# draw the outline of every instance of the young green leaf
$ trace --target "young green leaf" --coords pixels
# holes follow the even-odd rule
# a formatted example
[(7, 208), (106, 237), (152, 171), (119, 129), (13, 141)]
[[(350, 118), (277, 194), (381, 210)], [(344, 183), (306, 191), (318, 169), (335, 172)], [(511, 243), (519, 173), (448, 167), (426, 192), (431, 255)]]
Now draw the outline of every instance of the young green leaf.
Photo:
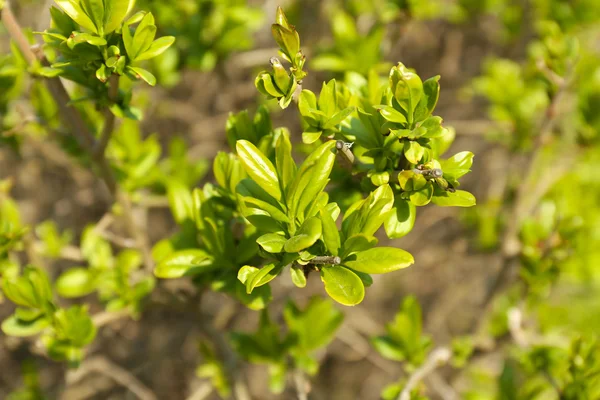
[(259, 237), (256, 241), (260, 247), (261, 247), (266, 251), (272, 253), (281, 253), (287, 240), (285, 237), (278, 234), (269, 233)]
[(343, 264), (355, 270), (369, 274), (383, 274), (407, 267), (414, 263), (414, 259), (412, 255), (406, 251), (398, 248), (388, 247), (379, 247), (356, 253), (356, 255), (342, 262)]
[(385, 230), (389, 238), (393, 239), (402, 237), (409, 233), (413, 228), (416, 217), (416, 206), (411, 202), (405, 200), (396, 195), (394, 205), (394, 211), (389, 214), (389, 216), (384, 223)]
[(332, 255), (337, 256), (341, 245), (339, 232), (335, 222), (330, 215), (325, 209), (321, 209), (319, 213), (319, 217), (322, 222), (323, 240), (327, 249)]
[(75, 0), (55, 0), (56, 4), (68, 15), (78, 24), (84, 28), (89, 30), (95, 33), (99, 33), (97, 28), (95, 24), (81, 6), (79, 1)]
[(354, 272), (342, 266), (333, 265), (324, 267), (321, 270), (321, 278), (324, 283), (326, 291), (330, 297), (342, 305), (351, 306), (357, 305), (364, 299), (365, 291), (363, 282)]
[(303, 269), (298, 265), (297, 264), (293, 264), (290, 269), (291, 277), (293, 283), (296, 287), (303, 288), (306, 286), (307, 282), (306, 276)]
[(281, 193), (280, 186), (276, 170), (271, 161), (264, 156), (253, 144), (246, 140), (239, 140), (236, 145), (236, 149), (241, 162), (248, 175), (263, 189), (277, 200), (281, 200)]
[(59, 295), (66, 298), (80, 297), (92, 293), (96, 288), (94, 275), (90, 269), (81, 267), (77, 268), (71, 268), (61, 274), (55, 283), (56, 289)]
[(104, 14), (104, 33), (108, 34), (119, 28), (125, 19), (126, 15), (130, 12), (133, 7), (135, 3), (135, 0), (104, 0), (105, 11)]
[(205, 251), (198, 249), (189, 249), (187, 250), (181, 250), (172, 253), (160, 261), (156, 266), (154, 273), (157, 277), (166, 279), (173, 278), (178, 278), (187, 275), (196, 274), (212, 270), (214, 266), (210, 257)]
[(321, 220), (316, 217), (312, 217), (307, 219), (293, 237), (287, 240), (284, 246), (285, 251), (289, 253), (294, 253), (305, 249), (311, 246), (321, 237), (322, 231), (322, 227)]
[(175, 41), (175, 37), (171, 36), (166, 36), (158, 39), (152, 42), (152, 43), (147, 50), (143, 51), (140, 55), (135, 58), (135, 61), (141, 61), (150, 59), (156, 57), (166, 51)]
[(260, 268), (249, 266), (243, 266), (238, 272), (238, 280), (244, 284), (245, 284), (247, 294), (250, 294), (255, 288), (266, 284), (275, 278), (281, 270), (281, 267), (277, 267), (273, 262)]
[(453, 193), (447, 191), (440, 194), (436, 194), (432, 197), (431, 201), (435, 204), (439, 206), (449, 206), (466, 207), (470, 207), (476, 205), (476, 199), (474, 195), (466, 191), (461, 190), (457, 190)]

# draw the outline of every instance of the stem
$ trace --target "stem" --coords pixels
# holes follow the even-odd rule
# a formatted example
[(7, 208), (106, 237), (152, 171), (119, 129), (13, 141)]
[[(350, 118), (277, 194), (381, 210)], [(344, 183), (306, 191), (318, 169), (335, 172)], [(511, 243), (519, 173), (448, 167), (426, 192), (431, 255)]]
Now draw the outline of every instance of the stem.
[[(135, 239), (137, 244), (143, 253), (145, 265), (148, 270), (152, 270), (153, 262), (146, 235), (141, 230), (137, 228), (135, 223), (130, 199), (120, 192), (113, 172), (105, 156), (104, 151), (112, 133), (115, 121), (114, 116), (109, 109), (105, 111), (106, 120), (99, 144), (97, 145), (94, 135), (85, 122), (78, 110), (68, 105), (71, 99), (62, 82), (59, 78), (48, 78), (45, 82), (59, 108), (59, 112), (65, 125), (71, 127), (73, 134), (77, 139), (81, 147), (86, 150), (99, 169), (98, 174), (104, 182), (115, 201), (119, 202), (122, 208), (126, 226), (131, 236)], [(43, 55), (40, 51), (37, 56), (32, 50), (27, 39), (24, 35), (10, 8), (10, 1), (7, 1), (4, 8), (0, 11), (3, 22), (11, 37), (16, 43), (30, 65), (36, 64)], [(118, 97), (118, 76), (111, 76), (109, 90), (109, 99), (114, 102)], [(43, 58), (41, 64), (48, 63)], [(97, 147), (101, 151), (96, 151)]]
[(109, 377), (119, 384), (132, 392), (139, 400), (157, 400), (157, 396), (152, 391), (130, 372), (102, 356), (95, 356), (85, 361), (77, 370), (73, 372), (67, 377), (68, 383), (72, 385), (83, 379), (84, 377), (93, 373), (101, 374)]
[[(481, 306), (483, 311), (482, 315), (486, 315), (491, 303), (497, 292), (499, 292), (510, 272), (512, 264), (517, 260), (521, 247), (518, 235), (522, 221), (528, 215), (554, 182), (558, 179), (570, 163), (563, 161), (559, 168), (550, 169), (541, 177), (536, 177), (538, 164), (543, 157), (545, 146), (551, 137), (557, 121), (556, 109), (566, 92), (570, 83), (573, 65), (570, 65), (563, 79), (559, 80), (557, 90), (546, 110), (545, 117), (540, 125), (539, 134), (535, 141), (533, 154), (526, 159), (526, 163), (522, 170), (526, 171), (524, 179), (520, 182), (513, 205), (508, 218), (508, 225), (502, 240), (502, 261), (500, 269), (486, 293)], [(533, 184), (538, 190), (531, 190)]]
[(313, 264), (320, 265), (324, 264), (331, 265), (337, 265), (341, 263), (341, 258), (338, 256), (318, 256), (310, 260), (310, 263)]
[[(98, 142), (95, 147), (94, 156), (98, 158), (103, 158), (105, 154), (105, 151), (114, 130), (115, 120), (115, 116), (108, 107), (107, 107), (104, 113), (104, 120), (105, 120), (102, 133)], [(109, 79), (109, 83), (108, 98), (111, 103), (116, 103), (118, 99), (119, 81), (119, 75), (112, 75)]]
[(397, 399), (398, 400), (410, 400), (411, 396), (411, 392), (418, 384), (421, 381), (428, 375), (434, 371), (439, 367), (446, 364), (450, 359), (452, 354), (450, 350), (444, 347), (440, 347), (432, 351), (423, 365), (413, 372)]
[(301, 370), (297, 369), (294, 372), (293, 376), (297, 394), (298, 400), (308, 400), (308, 394), (310, 390), (309, 383), (308, 383), (304, 374)]
[(350, 148), (344, 141), (340, 140), (339, 140), (337, 141), (336, 142), (336, 149), (338, 150), (338, 154), (340, 154), (345, 161), (345, 163), (351, 166), (353, 165), (355, 161), (355, 157)]

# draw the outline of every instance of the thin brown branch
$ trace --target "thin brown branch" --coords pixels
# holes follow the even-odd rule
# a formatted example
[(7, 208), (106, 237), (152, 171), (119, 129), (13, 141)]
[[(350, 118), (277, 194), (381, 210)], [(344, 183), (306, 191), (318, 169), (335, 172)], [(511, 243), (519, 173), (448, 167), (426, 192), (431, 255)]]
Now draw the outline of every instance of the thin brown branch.
[[(505, 284), (514, 263), (518, 258), (521, 247), (519, 236), (519, 230), (524, 218), (531, 213), (540, 200), (569, 167), (572, 161), (567, 158), (560, 159), (553, 168), (547, 169), (540, 177), (538, 169), (540, 163), (543, 159), (547, 144), (551, 138), (558, 119), (556, 110), (566, 93), (570, 84), (573, 67), (571, 64), (564, 76), (560, 81), (556, 91), (547, 108), (539, 129), (539, 133), (535, 141), (533, 154), (527, 158), (522, 170), (525, 171), (525, 176), (518, 186), (516, 196), (509, 214), (507, 227), (502, 238), (502, 260), (500, 268), (486, 292), (481, 305), (482, 315), (487, 315), (493, 299)], [(478, 327), (482, 327), (482, 321), (477, 321)]]
[(310, 384), (307, 380), (302, 370), (296, 369), (293, 374), (293, 377), (297, 395), (298, 400), (308, 400), (308, 394), (310, 391)]
[(433, 350), (429, 355), (424, 364), (414, 371), (409, 377), (402, 391), (396, 400), (410, 400), (412, 390), (414, 390), (421, 381), (439, 367), (448, 363), (453, 353), (447, 348), (441, 347)]
[(158, 398), (152, 391), (130, 372), (106, 358), (102, 356), (96, 356), (88, 359), (75, 371), (69, 374), (67, 378), (67, 382), (70, 386), (80, 381), (88, 375), (95, 373), (101, 374), (109, 377), (122, 386), (130, 390), (135, 396), (141, 400), (158, 400)]
[(131, 316), (129, 312), (125, 310), (121, 310), (119, 311), (110, 312), (106, 311), (103, 311), (93, 315), (92, 317), (92, 321), (97, 328), (102, 327), (111, 323), (125, 318), (129, 318)]
[(186, 400), (205, 400), (211, 395), (214, 390), (213, 386), (209, 383), (204, 383), (198, 387), (190, 396), (188, 396)]
[[(94, 157), (101, 159), (104, 158), (106, 147), (107, 147), (115, 127), (115, 116), (108, 106), (104, 113), (104, 124), (99, 141), (96, 144), (94, 151)], [(108, 99), (111, 103), (115, 103), (118, 101), (119, 79), (119, 75), (113, 74), (109, 79)]]

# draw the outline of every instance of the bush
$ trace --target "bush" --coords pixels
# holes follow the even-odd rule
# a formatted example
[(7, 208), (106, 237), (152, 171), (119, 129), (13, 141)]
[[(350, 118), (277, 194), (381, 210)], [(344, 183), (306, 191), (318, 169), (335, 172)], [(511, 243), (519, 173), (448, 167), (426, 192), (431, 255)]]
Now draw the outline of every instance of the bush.
[[(196, 156), (189, 137), (145, 135), (146, 121), (156, 123), (185, 88), (189, 68), (218, 73), (218, 83), (242, 92), (242, 85), (230, 74), (240, 50), (250, 50), (263, 13), (243, 1), (186, 1), (171, 3), (127, 0), (59, 0), (50, 9), (51, 25), (43, 32), (28, 32), (18, 25), (9, 2), (0, 6), (3, 24), (12, 39), (10, 52), (0, 59), (0, 142), (4, 152), (26, 158), (29, 147), (43, 149), (74, 175), (80, 172), (101, 181), (106, 191), (94, 187), (89, 203), (102, 212), (68, 224), (56, 218), (32, 222), (15, 178), (0, 179), (0, 299), (8, 304), (1, 331), (23, 345), (24, 353), (68, 363), (67, 391), (89, 371), (100, 371), (144, 399), (175, 395), (158, 383), (146, 384), (108, 359), (94, 343), (101, 331), (128, 320), (140, 328), (153, 312), (184, 313), (197, 330), (201, 362), (195, 374), (210, 381), (191, 395), (204, 399), (214, 389), (221, 398), (248, 399), (257, 385), (247, 386), (241, 361), (268, 366), (270, 392), (307, 400), (320, 369), (329, 368), (322, 354), (338, 336), (395, 372), (380, 397), (401, 400), (432, 398), (589, 399), (600, 398), (600, 346), (587, 323), (599, 310), (581, 304), (593, 298), (600, 216), (595, 168), (598, 163), (598, 120), (594, 111), (600, 91), (600, 57), (591, 39), (599, 27), (593, 2), (575, 5), (557, 0), (532, 2), (529, 16), (532, 33), (515, 23), (515, 2), (340, 2), (328, 11), (334, 40), (307, 47), (280, 7), (270, 28), (277, 49), (253, 82), (258, 95), (251, 109), (228, 114), (221, 142), (230, 148), (212, 155), (212, 170)], [(477, 164), (469, 184), (485, 199), (477, 208), (474, 194), (459, 188), (473, 166), (474, 153), (462, 149), (466, 141), (453, 142), (461, 130), (445, 124), (436, 107), (443, 93), (439, 74), (425, 79), (403, 63), (387, 64), (384, 59), (398, 38), (436, 22), (457, 33), (491, 15), (498, 21), (499, 47), (517, 38), (530, 38), (523, 59), (488, 58), (479, 77), (461, 83), (460, 97), (488, 106), (487, 136), (506, 161)], [(404, 287), (400, 302), (390, 283), (411, 278), (403, 270), (430, 254), (453, 253), (458, 247), (428, 236), (427, 225), (442, 220), (441, 207), (460, 207), (465, 228), (459, 230), (462, 241), (473, 236), (473, 245), (458, 257), (484, 256), (492, 263), (477, 291), (446, 281), (438, 298), (424, 295), (420, 287)], [(402, 306), (384, 329), (357, 332), (344, 321), (345, 305), (372, 309), (371, 296)], [(463, 300), (465, 289), (475, 306), (459, 331), (434, 331), (424, 318), (445, 311), (447, 294)], [(236, 314), (257, 317), (258, 327), (251, 333), (206, 315), (204, 298), (226, 299)], [(23, 362), (25, 384), (9, 398), (43, 398), (47, 383), (39, 381), (35, 363)], [(168, 208), (169, 228), (156, 228), (148, 217), (153, 208)], [(392, 242), (413, 232), (411, 236), (416, 257)], [(350, 396), (338, 383), (324, 391), (333, 399)], [(308, 10), (299, 3), (290, 8), (295, 19)], [(290, 127), (276, 127), (282, 115), (293, 116)], [(209, 111), (215, 114), (223, 102), (214, 98)], [(148, 92), (144, 85), (172, 88)], [(232, 98), (219, 97), (234, 111)], [(482, 149), (480, 136), (469, 144)], [(369, 345), (391, 364), (370, 352)], [(455, 307), (442, 317), (450, 321)], [(41, 37), (43, 46), (30, 46)], [(363, 315), (357, 325), (371, 321)]]

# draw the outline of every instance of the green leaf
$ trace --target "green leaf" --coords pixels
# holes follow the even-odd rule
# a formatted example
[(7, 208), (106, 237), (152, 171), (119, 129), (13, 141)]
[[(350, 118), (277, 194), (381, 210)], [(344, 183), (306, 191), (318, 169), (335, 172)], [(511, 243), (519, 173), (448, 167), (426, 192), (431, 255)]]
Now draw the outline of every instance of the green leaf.
[(401, 113), (390, 106), (378, 106), (379, 111), (382, 116), (387, 120), (391, 122), (403, 124), (405, 124), (407, 121), (406, 117)]
[(181, 224), (183, 222), (188, 219), (194, 219), (194, 207), (192, 195), (186, 185), (179, 181), (170, 181), (167, 185), (167, 195), (172, 214), (176, 222)]
[(135, 67), (127, 66), (127, 70), (137, 79), (141, 79), (143, 80), (151, 86), (155, 86), (156, 82), (156, 78), (155, 77), (152, 73), (145, 69), (139, 67)]
[(456, 180), (464, 175), (469, 172), (472, 165), (474, 154), (468, 151), (464, 151), (459, 153), (458, 153), (448, 159), (440, 161), (441, 167), (444, 173), (444, 177), (449, 180)]
[(260, 247), (261, 247), (266, 251), (270, 253), (281, 253), (287, 240), (284, 236), (272, 233), (268, 233), (259, 237), (256, 241)]
[(313, 119), (313, 114), (312, 110), (317, 109), (317, 99), (315, 94), (312, 91), (304, 89), (300, 94), (298, 101), (298, 105), (300, 113), (303, 117)]
[(399, 197), (401, 196), (395, 196), (394, 211), (389, 216), (384, 223), (386, 232), (389, 238), (393, 239), (402, 237), (409, 233), (413, 228), (416, 217), (416, 208), (414, 204)]
[(439, 75), (428, 79), (423, 82), (423, 96), (415, 109), (414, 118), (416, 122), (424, 120), (431, 115), (437, 103), (439, 98), (440, 86), (439, 81), (440, 77)]
[(297, 264), (293, 264), (290, 269), (291, 277), (293, 283), (296, 287), (303, 288), (306, 286), (307, 282), (306, 276), (303, 269), (298, 265)]
[(433, 139), (438, 138), (442, 136), (447, 133), (447, 130), (442, 127), (441, 125), (443, 121), (441, 117), (436, 116), (432, 116), (423, 121), (420, 127), (426, 130), (426, 133), (421, 136), (427, 138)]
[(339, 232), (335, 222), (329, 213), (325, 209), (321, 209), (319, 213), (319, 217), (322, 223), (322, 227), (323, 241), (327, 249), (332, 255), (337, 256), (341, 245)]
[(435, 194), (432, 198), (433, 203), (439, 206), (449, 206), (466, 207), (470, 207), (476, 205), (476, 199), (474, 195), (469, 192), (461, 190), (456, 190), (454, 193), (446, 191), (441, 194)]
[(55, 0), (56, 4), (68, 15), (78, 24), (84, 28), (89, 30), (95, 33), (98, 33), (97, 27), (92, 20), (86, 13), (82, 8), (78, 0)]
[(277, 141), (276, 148), (276, 164), (279, 181), (283, 190), (286, 190), (296, 174), (297, 167), (292, 156), (292, 148), (288, 132), (282, 132)]
[(366, 199), (359, 201), (354, 204), (346, 211), (342, 225), (342, 230), (346, 238), (361, 233), (369, 236), (373, 236), (387, 218), (393, 206), (394, 200), (393, 192), (390, 186), (386, 184), (379, 187), (374, 191), (370, 193)]
[(57, 336), (61, 336), (71, 342), (72, 345), (76, 347), (82, 347), (92, 342), (96, 335), (96, 329), (90, 317), (86, 306), (75, 305), (65, 309), (59, 309), (54, 315), (54, 323)]
[(103, 0), (79, 0), (79, 3), (87, 14), (92, 20), (97, 29), (97, 31), (100, 35), (104, 35), (104, 7)]
[(251, 208), (257, 208), (267, 212), (271, 217), (280, 222), (287, 223), (291, 221), (286, 214), (278, 207), (274, 206), (267, 202), (262, 200), (247, 196), (240, 196), (240, 201), (244, 201), (245, 205)]
[(59, 295), (66, 298), (80, 297), (92, 293), (96, 288), (94, 274), (89, 269), (81, 267), (69, 269), (60, 275), (55, 283), (56, 289)]
[(356, 253), (370, 249), (374, 247), (378, 244), (378, 239), (373, 236), (368, 236), (364, 234), (359, 233), (351, 236), (345, 240), (343, 245), (342, 260), (349, 256)]
[(320, 131), (304, 131), (302, 134), (302, 142), (306, 144), (311, 144), (317, 141), (321, 136), (323, 132), (319, 130)]
[(371, 340), (374, 348), (378, 352), (384, 357), (388, 359), (401, 362), (405, 360), (405, 355), (402, 348), (396, 343), (387, 336), (376, 337)]
[(425, 153), (425, 149), (419, 143), (415, 141), (404, 141), (404, 154), (406, 158), (410, 163), (414, 164), (418, 164)]
[(186, 250), (175, 251), (164, 258), (156, 265), (154, 273), (157, 277), (166, 279), (173, 278), (178, 278), (183, 276), (196, 274), (212, 270), (214, 266), (210, 257), (205, 251), (198, 249), (190, 249)]
[(166, 36), (158, 39), (153, 42), (148, 49), (135, 58), (135, 61), (139, 61), (146, 60), (153, 58), (161, 54), (169, 48), (175, 41), (175, 36)]
[(408, 70), (402, 63), (398, 63), (398, 65), (391, 70), (389, 79), (392, 92), (396, 100), (400, 105), (408, 114), (408, 119), (412, 121), (414, 111), (423, 95), (423, 84), (419, 76), (413, 72)]
[(389, 247), (378, 247), (357, 253), (354, 259), (345, 260), (343, 265), (358, 271), (370, 274), (382, 274), (392, 272), (399, 269), (405, 268), (414, 263), (414, 259), (412, 255), (406, 251), (401, 249)]
[(19, 319), (16, 315), (12, 315), (2, 322), (1, 328), (4, 333), (9, 336), (22, 337), (32, 336), (41, 333), (45, 328), (49, 326), (49, 322), (47, 318), (42, 317), (29, 321)]
[(133, 60), (137, 60), (138, 57), (150, 47), (155, 37), (157, 28), (154, 24), (154, 16), (150, 12), (145, 15), (136, 28), (133, 38), (131, 49), (131, 54), (128, 50), (128, 56)]
[(317, 296), (311, 298), (307, 306), (302, 310), (297, 307), (294, 303), (288, 302), (284, 310), (284, 318), (289, 331), (290, 336), (295, 339), (291, 351), (295, 359), (301, 354), (306, 355), (320, 348), (328, 345), (333, 339), (336, 332), (339, 328), (343, 321), (344, 317), (343, 313), (336, 308), (333, 302)]
[(412, 203), (417, 206), (422, 206), (426, 205), (431, 201), (434, 191), (433, 185), (431, 183), (427, 183), (426, 185), (417, 191), (411, 192), (409, 198)]
[(241, 162), (248, 175), (263, 189), (277, 200), (281, 200), (281, 192), (277, 172), (271, 161), (264, 156), (252, 143), (246, 140), (239, 140), (236, 144), (236, 149)]
[(251, 294), (255, 288), (266, 284), (275, 278), (282, 269), (273, 263), (269, 263), (261, 268), (257, 268), (252, 266), (243, 266), (238, 272), (237, 276), (239, 281), (245, 284), (247, 294)]
[(22, 276), (9, 276), (5, 275), (2, 280), (2, 293), (15, 304), (38, 309), (44, 309), (47, 305), (53, 301), (53, 295), (48, 277), (44, 271), (35, 267), (27, 266), (24, 270)]
[(104, 28), (105, 34), (111, 33), (115, 30), (120, 27), (126, 16), (131, 10), (135, 4), (135, 0), (104, 0), (105, 7), (104, 20)]
[(354, 112), (355, 108), (353, 107), (348, 107), (333, 115), (325, 124), (324, 127), (326, 129), (331, 129), (335, 127), (342, 122), (349, 116)]
[(321, 268), (321, 278), (324, 283), (326, 291), (330, 297), (342, 305), (351, 306), (357, 305), (364, 299), (365, 291), (363, 282), (356, 274), (348, 269), (341, 266), (334, 265)]
[(321, 220), (316, 217), (309, 217), (303, 224), (295, 235), (286, 241), (284, 248), (287, 253), (294, 253), (303, 250), (311, 246), (321, 237), (322, 231), (322, 227)]
[(299, 169), (294, 179), (289, 187), (287, 198), (290, 218), (296, 218), (300, 216), (304, 216), (304, 212), (310, 204), (323, 191), (329, 180), (329, 176), (332, 170), (335, 159), (335, 154), (332, 150), (336, 142), (332, 140), (325, 143), (320, 146), (308, 156)]

